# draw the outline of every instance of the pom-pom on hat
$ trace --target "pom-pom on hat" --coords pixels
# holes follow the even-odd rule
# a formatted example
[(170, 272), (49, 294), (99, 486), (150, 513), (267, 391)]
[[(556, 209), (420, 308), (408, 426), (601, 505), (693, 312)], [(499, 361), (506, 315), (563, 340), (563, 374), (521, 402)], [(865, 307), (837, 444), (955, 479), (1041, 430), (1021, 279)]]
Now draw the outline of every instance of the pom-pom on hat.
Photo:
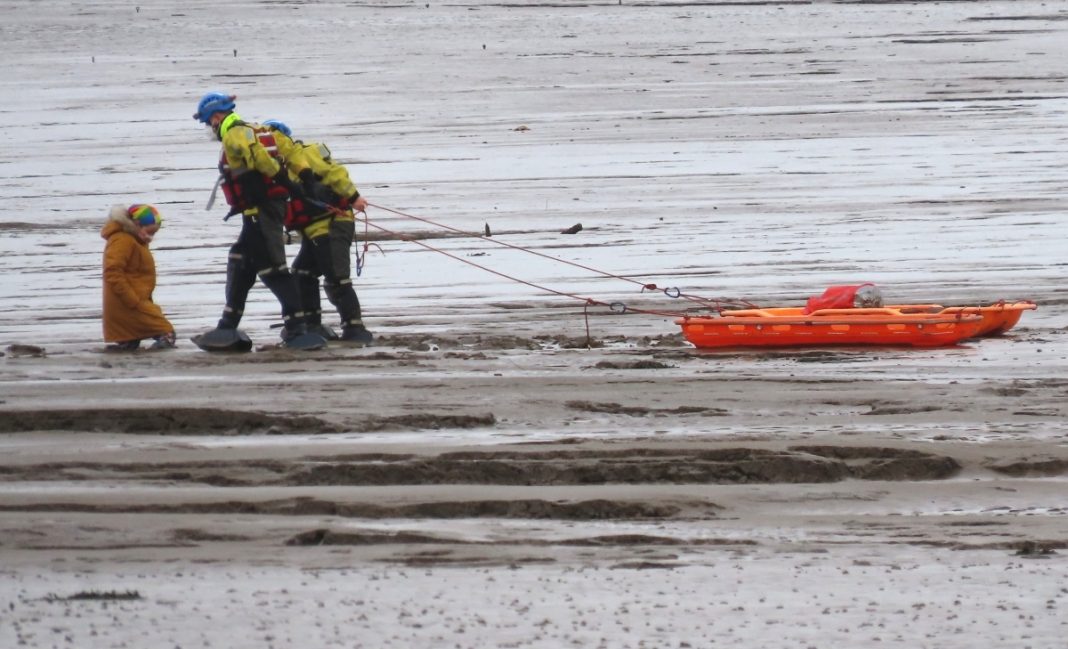
[(153, 225), (161, 226), (162, 222), (162, 218), (158, 210), (154, 206), (146, 204), (136, 204), (131, 206), (126, 210), (130, 218), (141, 227), (149, 227)]

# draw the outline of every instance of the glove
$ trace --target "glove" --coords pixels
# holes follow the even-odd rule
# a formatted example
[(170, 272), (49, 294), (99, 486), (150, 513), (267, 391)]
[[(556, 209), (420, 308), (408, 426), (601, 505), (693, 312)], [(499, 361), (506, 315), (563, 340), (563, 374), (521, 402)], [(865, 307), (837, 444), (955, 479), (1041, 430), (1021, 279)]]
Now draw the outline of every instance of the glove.
[(346, 202), (348, 207), (357, 212), (361, 212), (365, 211), (367, 204), (366, 199), (361, 196), (358, 191), (346, 200)]
[(287, 170), (283, 167), (272, 179), (273, 181), (282, 186), (287, 190), (291, 198), (299, 200), (304, 198), (305, 194), (301, 187), (289, 178)]

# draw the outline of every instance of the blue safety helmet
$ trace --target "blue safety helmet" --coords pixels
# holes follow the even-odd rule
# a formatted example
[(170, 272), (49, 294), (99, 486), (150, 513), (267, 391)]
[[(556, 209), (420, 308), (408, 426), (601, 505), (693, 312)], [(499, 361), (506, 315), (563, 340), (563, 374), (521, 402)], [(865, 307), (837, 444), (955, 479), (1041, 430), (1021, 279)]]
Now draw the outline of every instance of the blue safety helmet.
[(291, 137), (291, 129), (284, 123), (278, 120), (270, 119), (263, 122), (262, 124), (275, 130), (279, 131), (288, 137)]
[(203, 123), (208, 124), (212, 115), (218, 112), (231, 112), (235, 107), (236, 95), (229, 95), (217, 92), (209, 92), (202, 97), (198, 103), (197, 112), (192, 116)]

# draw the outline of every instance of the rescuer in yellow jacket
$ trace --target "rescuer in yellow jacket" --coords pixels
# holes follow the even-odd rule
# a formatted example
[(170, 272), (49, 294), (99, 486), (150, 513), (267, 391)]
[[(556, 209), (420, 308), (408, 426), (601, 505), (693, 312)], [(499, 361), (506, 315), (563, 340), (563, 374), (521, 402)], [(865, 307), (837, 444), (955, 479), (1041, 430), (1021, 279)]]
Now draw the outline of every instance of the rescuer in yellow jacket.
[(287, 265), (283, 226), (288, 199), (302, 197), (301, 187), (291, 181), (270, 129), (243, 121), (235, 112), (234, 96), (211, 92), (201, 99), (194, 117), (212, 128), (222, 147), (219, 165), (221, 187), (230, 207), (230, 215), (242, 215), (242, 228), (237, 241), (230, 250), (227, 268), (226, 305), (216, 328), (193, 339), (197, 346), (210, 351), (248, 350), (252, 343), (245, 334), (237, 329), (242, 317), (248, 294), (258, 277), (276, 297), (281, 306), (283, 322), (282, 340), (289, 346), (308, 348), (321, 347), (326, 341), (316, 335), (309, 338), (296, 280)]
[(324, 144), (304, 142), (292, 139), (289, 127), (278, 120), (266, 120), (263, 125), (270, 128), (291, 176), (291, 180), (301, 180), (304, 197), (290, 200), (286, 228), (301, 231), (301, 247), (292, 265), (297, 281), (303, 310), (307, 318), (309, 331), (317, 332), (328, 338), (338, 338), (332, 330), (322, 324), (322, 313), (319, 292), (319, 276), (323, 276), (323, 288), (329, 300), (338, 311), (341, 321), (340, 341), (366, 345), (373, 343), (373, 336), (363, 323), (361, 306), (353, 285), (351, 275), (351, 248), (355, 234), (355, 220), (353, 211), (363, 212), (368, 202), (359, 193), (346, 168), (332, 159), (330, 151)]

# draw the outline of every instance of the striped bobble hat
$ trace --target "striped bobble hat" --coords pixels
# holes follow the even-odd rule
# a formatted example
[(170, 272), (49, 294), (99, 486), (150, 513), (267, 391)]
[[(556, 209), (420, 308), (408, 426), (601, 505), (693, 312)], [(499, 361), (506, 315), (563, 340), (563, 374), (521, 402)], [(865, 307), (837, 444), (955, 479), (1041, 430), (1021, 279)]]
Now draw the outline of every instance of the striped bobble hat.
[(161, 226), (162, 222), (162, 218), (158, 210), (154, 206), (146, 204), (136, 204), (130, 206), (127, 211), (129, 218), (142, 227), (148, 227), (154, 225)]

